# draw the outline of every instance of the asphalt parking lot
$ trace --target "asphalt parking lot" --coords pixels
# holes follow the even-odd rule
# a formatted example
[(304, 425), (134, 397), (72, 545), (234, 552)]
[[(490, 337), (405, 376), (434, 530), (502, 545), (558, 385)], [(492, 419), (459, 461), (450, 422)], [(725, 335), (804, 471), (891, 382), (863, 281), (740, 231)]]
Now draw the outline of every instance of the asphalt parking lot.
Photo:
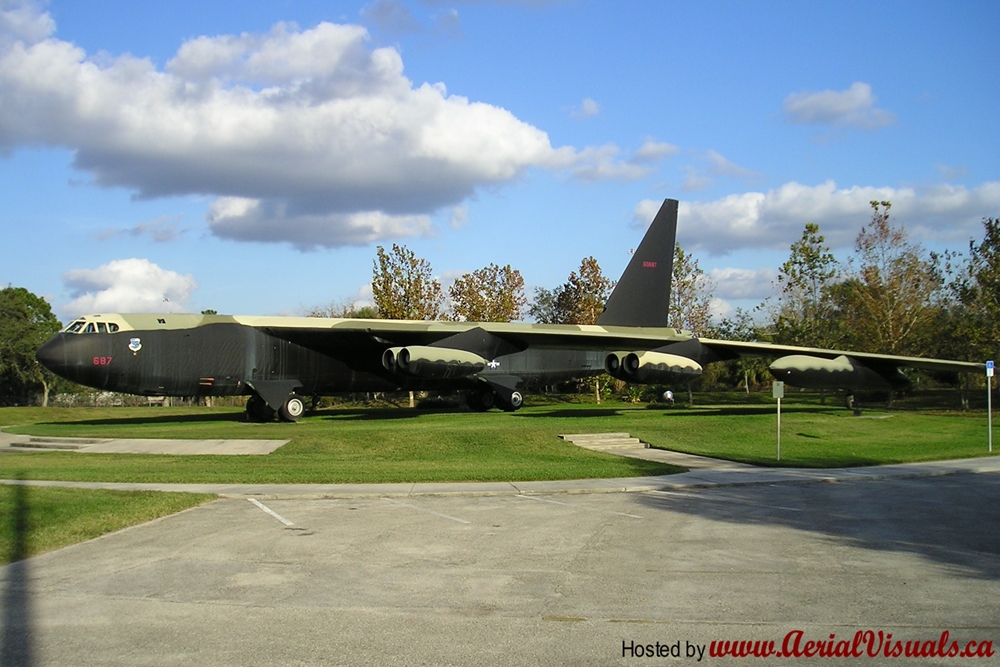
[[(852, 639), (858, 630), (888, 633), (901, 640), (938, 640), (945, 630), (962, 644), (1000, 639), (1000, 473), (828, 483), (794, 483), (626, 493), (270, 500), (226, 499), (0, 569), (8, 659), (14, 641), (36, 665), (585, 665), (693, 663), (747, 664), (746, 660), (710, 658), (707, 647), (722, 640), (775, 640), (779, 649), (785, 636), (800, 630), (804, 640)], [(759, 664), (883, 664), (881, 658), (770, 659)], [(995, 664), (994, 659), (954, 659), (959, 664)]]

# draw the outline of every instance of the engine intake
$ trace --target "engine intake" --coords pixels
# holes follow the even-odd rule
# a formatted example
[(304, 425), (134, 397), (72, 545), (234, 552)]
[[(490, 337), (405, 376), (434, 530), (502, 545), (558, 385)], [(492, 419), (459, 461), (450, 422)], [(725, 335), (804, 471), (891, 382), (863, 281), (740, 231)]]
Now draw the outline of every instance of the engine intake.
[(387, 370), (428, 379), (449, 379), (469, 376), (484, 370), (487, 361), (475, 353), (449, 348), (422, 346), (388, 348), (383, 354), (382, 363)]
[(654, 351), (643, 351), (641, 352), (617, 352), (609, 354), (605, 361), (605, 370), (613, 377), (623, 381), (647, 384), (671, 383), (681, 381), (687, 381), (697, 377), (702, 373), (702, 367), (698, 362), (686, 357)]

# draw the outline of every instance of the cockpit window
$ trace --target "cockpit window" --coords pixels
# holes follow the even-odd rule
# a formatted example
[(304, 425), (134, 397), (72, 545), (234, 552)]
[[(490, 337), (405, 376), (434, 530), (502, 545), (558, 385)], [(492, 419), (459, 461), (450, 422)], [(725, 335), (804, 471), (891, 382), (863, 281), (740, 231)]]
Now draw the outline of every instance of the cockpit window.
[(84, 334), (103, 333), (117, 333), (122, 329), (120, 324), (112, 322), (87, 322), (84, 320), (78, 320), (66, 327), (64, 331), (67, 333)]

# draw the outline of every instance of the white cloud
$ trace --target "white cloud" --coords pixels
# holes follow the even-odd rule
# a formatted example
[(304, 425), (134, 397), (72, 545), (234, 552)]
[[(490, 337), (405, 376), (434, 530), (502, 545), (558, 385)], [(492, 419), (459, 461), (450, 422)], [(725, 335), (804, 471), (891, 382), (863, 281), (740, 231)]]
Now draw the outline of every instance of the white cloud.
[(601, 109), (600, 105), (594, 100), (590, 98), (584, 98), (581, 103), (580, 108), (571, 110), (571, 116), (575, 118), (586, 118), (598, 115)]
[(709, 150), (707, 156), (711, 164), (708, 171), (712, 175), (750, 182), (759, 181), (763, 179), (763, 174), (743, 167), (732, 162), (720, 154), (713, 150)]
[(421, 32), (424, 28), (414, 17), (406, 7), (396, 0), (376, 0), (375, 2), (363, 7), (360, 13), (363, 19), (371, 22), (380, 30), (392, 33), (404, 34)]
[(688, 165), (684, 167), (685, 177), (681, 184), (680, 189), (685, 192), (694, 192), (707, 189), (714, 184), (714, 180), (705, 175), (693, 166)]
[(359, 310), (366, 307), (375, 307), (372, 285), (371, 281), (359, 288), (357, 292), (348, 299), (348, 303), (355, 309)]
[(715, 295), (722, 299), (756, 299), (761, 300), (773, 294), (773, 284), (777, 277), (777, 271), (769, 267), (757, 269), (727, 268), (715, 268), (706, 273), (716, 285)]
[(639, 202), (636, 206), (634, 210), (632, 227), (645, 230), (651, 223), (662, 204), (662, 201), (652, 200), (647, 199)]
[(611, 143), (597, 148), (588, 147), (571, 156), (573, 165), (570, 171), (574, 178), (587, 181), (624, 180), (638, 180), (651, 173), (653, 168), (646, 164), (637, 164), (630, 161), (624, 162), (618, 159), (619, 148)]
[(662, 142), (658, 142), (652, 139), (647, 139), (645, 143), (629, 158), (629, 162), (642, 164), (658, 162), (664, 159), (680, 152), (680, 148), (672, 144)]
[(74, 269), (64, 273), (63, 282), (71, 291), (74, 300), (59, 309), (72, 317), (84, 314), (118, 312), (174, 312), (183, 311), (185, 302), (198, 286), (191, 275), (183, 276), (175, 272), (163, 269), (146, 259), (131, 258), (112, 261), (96, 269)]
[(14, 41), (21, 40), (29, 42), (35, 42), (43, 39), (54, 31), (55, 25), (49, 14), (40, 11), (39, 4), (30, 0), (0, 0), (0, 48), (5, 48), (11, 45)]
[(783, 102), (782, 107), (788, 121), (797, 124), (825, 125), (837, 127), (853, 127), (868, 130), (873, 130), (893, 124), (896, 118), (892, 112), (874, 107), (876, 99), (869, 84), (855, 81), (848, 90), (840, 91), (802, 92), (789, 94)]
[(129, 236), (135, 238), (147, 236), (155, 242), (160, 243), (170, 242), (176, 239), (188, 230), (179, 228), (180, 216), (163, 216), (149, 221), (138, 223), (132, 227), (107, 230), (93, 235), (99, 240), (107, 240), (121, 236)]
[(968, 176), (968, 169), (964, 166), (953, 167), (942, 164), (937, 164), (936, 166), (940, 173), (942, 178), (948, 181), (959, 180)]
[(468, 210), (466, 206), (463, 205), (459, 206), (455, 206), (451, 208), (451, 214), (449, 224), (451, 228), (456, 229), (460, 228), (465, 225), (468, 219)]
[(710, 318), (713, 322), (718, 323), (730, 316), (735, 312), (733, 306), (723, 299), (714, 296), (710, 301)]
[[(306, 30), (279, 23), (268, 33), (197, 37), (184, 43), (162, 71), (147, 59), (130, 56), (90, 58), (82, 49), (50, 36), (55, 27), (47, 14), (24, 14), (22, 5), (4, 12), (6, 42), (0, 41), (0, 152), (26, 145), (61, 146), (73, 151), (75, 168), (91, 173), (96, 185), (128, 188), (144, 198), (193, 194), (219, 196), (209, 215), (210, 229), (222, 237), (251, 241), (287, 241), (301, 248), (363, 243), (393, 235), (427, 233), (426, 216), (458, 204), (481, 188), (503, 184), (522, 177), (530, 168), (551, 169), (585, 179), (631, 179), (645, 171), (617, 160), (614, 148), (553, 148), (546, 133), (499, 107), (448, 94), (443, 84), (414, 84), (404, 76), (401, 56), (394, 48), (368, 48), (368, 32), (360, 26), (323, 23)], [(238, 216), (230, 210), (234, 200), (257, 202)]]
[(690, 165), (684, 167), (685, 177), (680, 187), (682, 191), (687, 192), (701, 191), (707, 189), (715, 184), (715, 178), (719, 177), (742, 181), (747, 184), (755, 184), (764, 180), (764, 175), (759, 172), (743, 167), (729, 160), (714, 150), (709, 150), (700, 161), (709, 163), (706, 169), (700, 169)]
[(407, 236), (431, 236), (434, 228), (428, 215), (393, 215), (378, 211), (366, 211), (348, 214), (295, 212), (286, 203), (234, 197), (223, 197), (212, 203), (206, 219), (212, 233), (221, 238), (248, 241), (259, 240), (269, 234), (279, 234), (280, 240), (289, 242), (298, 249), (305, 251), (323, 247), (352, 245), (363, 246), (384, 238)]
[[(680, 202), (677, 236), (685, 249), (706, 251), (714, 256), (745, 248), (786, 249), (800, 237), (805, 224), (811, 222), (818, 224), (829, 245), (834, 248), (851, 248), (858, 231), (871, 220), (870, 200), (892, 201), (892, 218), (902, 225), (914, 240), (964, 244), (969, 238), (981, 234), (981, 218), (1000, 215), (1000, 182), (988, 182), (972, 189), (948, 184), (919, 189), (861, 186), (838, 188), (832, 180), (816, 186), (807, 186), (791, 182), (769, 191), (735, 194), (710, 202)], [(634, 219), (647, 226), (662, 202), (645, 199), (636, 206)]]

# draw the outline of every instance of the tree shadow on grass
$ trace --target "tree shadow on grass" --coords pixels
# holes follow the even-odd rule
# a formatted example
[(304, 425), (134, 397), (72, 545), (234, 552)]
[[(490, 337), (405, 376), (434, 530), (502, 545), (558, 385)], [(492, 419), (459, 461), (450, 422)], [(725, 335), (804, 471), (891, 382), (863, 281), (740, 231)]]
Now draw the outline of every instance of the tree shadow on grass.
[(516, 413), (513, 416), (527, 418), (588, 418), (618, 416), (622, 414), (620, 410), (612, 408), (596, 408), (594, 409), (554, 410), (544, 412)]
[[(673, 408), (661, 406), (649, 407), (648, 410), (653, 411), (662, 410), (662, 417), (703, 417), (776, 415), (776, 405), (746, 405), (744, 406), (702, 407), (698, 406), (690, 407), (678, 406)], [(832, 412), (829, 408), (818, 408), (810, 406), (782, 406), (782, 414), (828, 414)]]
[[(350, 409), (323, 411), (317, 411), (314, 416), (325, 421), (347, 421), (370, 420), (391, 420), (412, 419), (427, 414), (445, 412), (451, 412), (447, 410), (436, 410), (432, 411), (400, 408), (361, 408), (359, 409)], [(461, 412), (455, 408), (456, 413)]]
[(62, 426), (69, 425), (92, 426), (119, 425), (123, 426), (134, 425), (205, 423), (246, 423), (245, 412), (235, 412), (200, 414), (168, 415), (94, 419), (74, 421), (61, 421), (37, 422), (38, 426)]

